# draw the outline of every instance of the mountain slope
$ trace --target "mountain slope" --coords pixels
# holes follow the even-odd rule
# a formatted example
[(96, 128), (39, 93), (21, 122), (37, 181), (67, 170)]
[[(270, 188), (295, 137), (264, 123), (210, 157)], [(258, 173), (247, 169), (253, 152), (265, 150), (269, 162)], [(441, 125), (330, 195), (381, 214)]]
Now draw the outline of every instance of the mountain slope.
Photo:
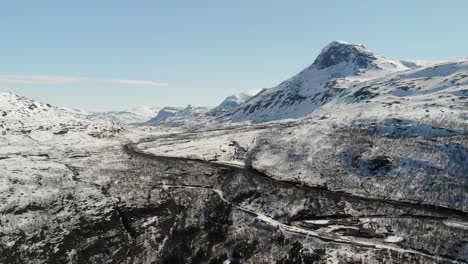
[(210, 112), (226, 111), (230, 111), (235, 109), (252, 98), (253, 97), (262, 91), (264, 89), (252, 89), (254, 90), (250, 90), (239, 93), (229, 96), (223, 100), (223, 102), (216, 107), (211, 110)]
[(178, 127), (186, 125), (192, 122), (196, 122), (197, 119), (210, 110), (210, 108), (204, 107), (199, 107), (190, 105), (184, 108), (178, 107), (165, 107), (161, 109), (155, 117), (142, 124), (145, 125), (159, 126)]
[(57, 135), (73, 134), (77, 137), (85, 138), (85, 136), (98, 137), (104, 137), (116, 133), (121, 130), (120, 126), (107, 122), (94, 122), (88, 119), (86, 115), (75, 111), (57, 107), (31, 99), (10, 93), (0, 93), (0, 135), (5, 136), (0, 140), (1, 144), (13, 140), (18, 140), (24, 137), (26, 142), (32, 140), (41, 141), (50, 139)]
[(426, 67), (419, 67), (372, 80), (362, 82), (351, 87), (321, 109), (312, 115), (325, 115), (339, 119), (347, 118), (351, 120), (358, 118), (380, 118), (389, 116), (408, 119), (414, 119), (436, 114), (441, 115), (449, 115), (460, 120), (468, 120), (468, 59), (462, 59), (438, 64)]
[(225, 117), (230, 115), (231, 113), (235, 111), (242, 105), (248, 101), (256, 95), (265, 89), (252, 89), (250, 90), (244, 91), (227, 97), (217, 106), (208, 111), (198, 118), (198, 121), (207, 124), (215, 124), (221, 121), (225, 121)]
[(63, 117), (66, 118), (78, 117), (80, 115), (72, 111), (67, 111), (67, 110), (54, 107), (49, 104), (43, 103), (35, 100), (20, 96), (10, 93), (0, 93), (0, 115), (2, 118), (2, 120), (16, 120), (21, 119), (23, 120), (35, 118), (54, 118), (54, 117), (58, 119)]
[(243, 121), (250, 120), (254, 122), (262, 122), (281, 119), (302, 117), (328, 102), (338, 94), (350, 86), (359, 82), (383, 76), (393, 72), (409, 69), (399, 62), (390, 60), (372, 52), (363, 46), (335, 41), (324, 48), (312, 65), (308, 67), (295, 76), (273, 88), (265, 90), (260, 93), (234, 111), (230, 119), (234, 121)]

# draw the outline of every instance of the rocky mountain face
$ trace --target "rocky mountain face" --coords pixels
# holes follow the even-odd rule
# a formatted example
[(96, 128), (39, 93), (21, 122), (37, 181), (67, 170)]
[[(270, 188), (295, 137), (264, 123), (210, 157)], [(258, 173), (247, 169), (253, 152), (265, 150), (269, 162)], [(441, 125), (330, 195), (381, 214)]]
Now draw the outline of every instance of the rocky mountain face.
[(319, 70), (334, 67), (343, 67), (342, 69), (347, 71), (337, 72), (338, 77), (343, 77), (357, 75), (363, 75), (366, 71), (385, 70), (390, 72), (395, 71), (404, 70), (406, 67), (398, 62), (389, 60), (369, 50), (362, 45), (351, 44), (339, 41), (334, 41), (325, 47), (321, 52), (313, 63), (309, 68), (314, 68)]

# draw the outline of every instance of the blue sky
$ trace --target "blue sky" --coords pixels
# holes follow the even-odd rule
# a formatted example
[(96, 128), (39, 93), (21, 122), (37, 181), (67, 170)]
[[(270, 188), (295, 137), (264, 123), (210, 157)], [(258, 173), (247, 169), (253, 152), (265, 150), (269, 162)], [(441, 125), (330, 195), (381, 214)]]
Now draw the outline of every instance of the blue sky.
[(244, 90), (274, 86), (311, 64), (322, 48), (334, 39), (363, 44), (370, 49), (390, 58), (399, 59), (405, 58), (431, 60), (441, 60), (468, 56), (468, 15), (468, 1), (397, 0), (387, 1), (356, 0), (300, 1), (249, 0), (149, 1), (137, 0), (118, 1), (12, 1), (0, 1), (0, 91), (9, 90), (60, 106), (96, 110), (123, 109), (137, 105), (182, 106), (189, 104), (204, 105), (215, 105), (228, 95)]

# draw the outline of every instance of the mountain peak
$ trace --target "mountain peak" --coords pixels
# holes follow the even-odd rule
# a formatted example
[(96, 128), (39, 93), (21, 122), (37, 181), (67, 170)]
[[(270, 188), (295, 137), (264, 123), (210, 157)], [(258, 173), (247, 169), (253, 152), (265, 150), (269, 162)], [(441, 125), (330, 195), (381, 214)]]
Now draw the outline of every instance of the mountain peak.
[(358, 44), (352, 44), (347, 42), (341, 41), (333, 41), (324, 48), (314, 62), (313, 65), (320, 69), (328, 68), (337, 65), (341, 63), (349, 63), (353, 64), (359, 68), (369, 68), (369, 66), (376, 66), (372, 63), (378, 59), (377, 55), (366, 48), (362, 45)]
[(355, 45), (357, 44), (353, 44), (349, 42), (340, 40), (337, 40), (330, 42), (325, 48), (332, 46), (349, 45)]

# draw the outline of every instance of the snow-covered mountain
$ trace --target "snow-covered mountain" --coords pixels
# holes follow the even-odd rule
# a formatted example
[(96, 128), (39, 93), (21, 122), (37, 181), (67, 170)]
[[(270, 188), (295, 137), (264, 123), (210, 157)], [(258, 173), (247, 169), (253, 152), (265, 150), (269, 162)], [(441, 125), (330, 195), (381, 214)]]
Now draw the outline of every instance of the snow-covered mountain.
[(119, 111), (113, 111), (93, 112), (88, 114), (88, 117), (92, 120), (100, 121), (101, 120), (110, 121), (123, 124), (133, 124), (140, 123), (144, 122), (157, 115), (160, 109), (159, 107), (138, 106), (140, 107), (135, 107), (127, 110)]
[(2, 118), (2, 120), (19, 120), (17, 119), (25, 120), (35, 118), (56, 118), (57, 120), (61, 118), (75, 118), (81, 116), (79, 113), (61, 108), (55, 107), (49, 104), (40, 102), (32, 99), (14, 94), (9, 92), (7, 93), (0, 93), (0, 115)]
[(145, 122), (141, 122), (142, 125), (177, 127), (186, 126), (197, 126), (201, 124), (205, 124), (212, 123), (235, 110), (241, 105), (249, 100), (263, 90), (261, 89), (252, 89), (229, 96), (223, 100), (221, 104), (213, 108), (205, 107), (198, 107), (190, 105), (184, 108), (182, 107), (165, 107), (161, 109), (156, 116)]
[(246, 102), (259, 93), (264, 89), (252, 89), (229, 96), (223, 100), (223, 102), (216, 107), (211, 110), (210, 112), (214, 113), (221, 112), (225, 112), (234, 110), (242, 104)]
[(281, 119), (302, 117), (328, 102), (345, 89), (359, 82), (383, 76), (393, 72), (406, 70), (409, 68), (397, 61), (390, 60), (369, 50), (362, 45), (351, 44), (339, 41), (334, 41), (325, 47), (311, 65), (295, 76), (273, 88), (264, 90), (234, 111), (231, 117), (231, 121), (243, 121), (250, 120), (254, 122), (262, 122)]
[(48, 139), (54, 135), (75, 134), (82, 137), (86, 135), (97, 137), (105, 136), (109, 132), (113, 133), (120, 130), (120, 126), (107, 122), (94, 122), (88, 119), (87, 115), (76, 111), (57, 107), (28, 98), (10, 93), (0, 93), (0, 134), (5, 136), (3, 140), (9, 140), (9, 136), (24, 135), (29, 139), (40, 140), (44, 138)]
[(195, 120), (210, 110), (210, 108), (206, 107), (201, 107), (189, 105), (185, 108), (181, 107), (165, 107), (160, 110), (157, 115), (146, 122), (141, 123), (145, 125), (159, 126), (164, 125), (162, 126), (176, 127), (183, 126)]
[(32, 99), (10, 93), (0, 93), (0, 133), (5, 136), (12, 135), (29, 135), (32, 133), (36, 133), (41, 130), (53, 133), (65, 133), (72, 128), (80, 126), (87, 122), (86, 115), (71, 110), (55, 107), (49, 104), (40, 102)]
[(246, 121), (256, 123), (293, 118), (302, 118), (313, 113), (338, 117), (339, 112), (341, 117), (349, 116), (354, 119), (356, 110), (360, 115), (377, 116), (387, 115), (392, 111), (402, 115), (413, 115), (417, 112), (419, 116), (424, 116), (427, 111), (442, 113), (462, 108), (465, 96), (463, 79), (467, 72), (464, 66), (466, 59), (442, 62), (415, 60), (391, 60), (369, 50), (362, 45), (348, 43), (340, 41), (334, 41), (325, 47), (311, 65), (296, 75), (273, 88), (252, 90), (227, 97), (222, 103), (212, 109), (195, 107), (179, 108), (170, 107), (162, 109), (159, 114), (143, 124), (161, 126), (191, 126), (227, 124)]

